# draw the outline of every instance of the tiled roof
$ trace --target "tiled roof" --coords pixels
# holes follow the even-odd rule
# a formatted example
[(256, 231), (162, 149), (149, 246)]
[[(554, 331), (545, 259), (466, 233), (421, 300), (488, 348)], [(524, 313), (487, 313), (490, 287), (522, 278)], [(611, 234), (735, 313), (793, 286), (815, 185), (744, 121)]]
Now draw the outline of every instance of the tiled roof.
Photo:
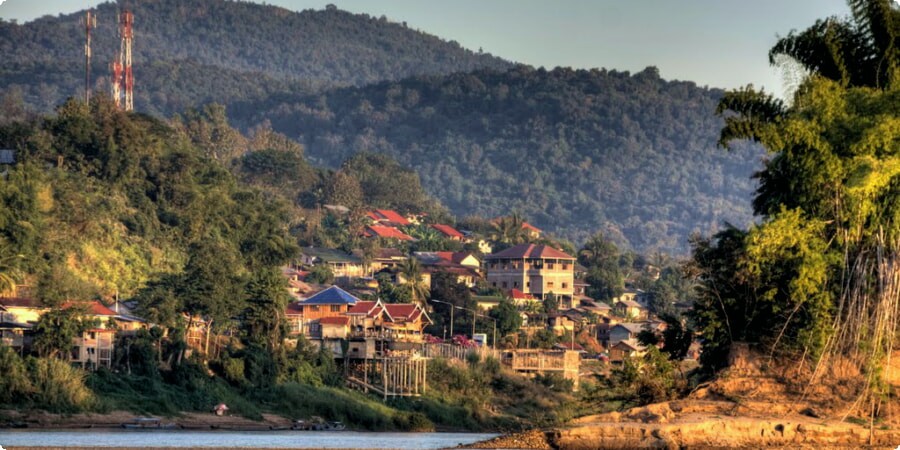
[(321, 325), (348, 325), (350, 318), (345, 316), (335, 316), (331, 317), (325, 317), (318, 320)]
[(0, 306), (9, 307), (34, 308), (43, 308), (36, 299), (28, 298), (3, 297), (0, 300)]
[(421, 308), (414, 304), (385, 304), (384, 306), (386, 311), (391, 318), (393, 322), (404, 321), (415, 321), (422, 317), (423, 317), (423, 321), (431, 323), (431, 320), (425, 312)]
[(632, 334), (637, 334), (646, 329), (645, 323), (619, 323), (612, 328), (620, 327), (624, 328)]
[(394, 248), (381, 248), (377, 250), (377, 254), (376, 258), (383, 259), (406, 258), (406, 255), (398, 249)]
[(518, 289), (510, 289), (510, 297), (515, 300), (535, 300), (534, 296), (530, 294), (527, 294)]
[(368, 236), (377, 236), (382, 238), (395, 239), (407, 241), (415, 240), (412, 237), (398, 230), (397, 228), (393, 227), (377, 225), (372, 225), (367, 227)]
[(67, 309), (76, 306), (85, 308), (87, 314), (98, 316), (116, 316), (119, 314), (98, 301), (82, 302), (70, 302), (63, 303), (62, 308)]
[(298, 315), (302, 314), (302, 306), (301, 302), (292, 302), (287, 305), (285, 312), (286, 315)]
[(646, 347), (639, 343), (638, 339), (627, 339), (620, 342), (613, 346), (613, 348), (618, 347), (624, 347), (632, 351), (643, 351)]
[(364, 315), (371, 318), (377, 317), (384, 308), (380, 301), (360, 301), (349, 309), (346, 314), (349, 315)]
[(411, 223), (404, 217), (395, 211), (391, 210), (378, 209), (374, 212), (379, 216), (380, 216), (385, 220), (392, 223), (399, 225), (405, 226)]
[(332, 286), (308, 298), (300, 303), (303, 305), (321, 305), (326, 304), (331, 305), (338, 304), (344, 304), (353, 305), (360, 301), (359, 299), (340, 288), (336, 286)]
[(522, 224), (522, 228), (525, 229), (540, 233), (543, 231), (527, 222), (523, 222)]
[(631, 300), (622, 300), (616, 303), (618, 304), (622, 304), (628, 307), (633, 307), (644, 308), (641, 304), (635, 301)]
[(462, 238), (464, 237), (462, 233), (452, 227), (448, 225), (442, 224), (433, 224), (430, 226), (443, 234), (448, 237), (453, 238)]
[(547, 245), (525, 244), (520, 244), (497, 253), (486, 256), (486, 259), (551, 259), (570, 259), (574, 260), (575, 258), (561, 251), (555, 249)]

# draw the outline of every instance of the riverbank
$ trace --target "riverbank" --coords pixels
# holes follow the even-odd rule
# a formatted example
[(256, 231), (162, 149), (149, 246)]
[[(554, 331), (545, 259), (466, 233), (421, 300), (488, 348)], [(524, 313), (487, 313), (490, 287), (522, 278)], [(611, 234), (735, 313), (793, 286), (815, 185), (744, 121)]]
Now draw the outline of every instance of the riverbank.
[[(2, 410), (0, 414), (0, 427), (11, 429), (66, 430), (81, 429), (121, 429), (123, 423), (130, 423), (139, 415), (126, 411), (114, 411), (102, 414), (93, 413), (57, 414), (40, 411), (21, 412), (14, 410)], [(273, 414), (262, 414), (261, 420), (253, 420), (238, 416), (217, 416), (211, 413), (184, 412), (174, 417), (162, 418), (162, 425), (171, 424), (175, 429), (196, 430), (217, 430), (260, 431), (290, 428), (291, 419)]]

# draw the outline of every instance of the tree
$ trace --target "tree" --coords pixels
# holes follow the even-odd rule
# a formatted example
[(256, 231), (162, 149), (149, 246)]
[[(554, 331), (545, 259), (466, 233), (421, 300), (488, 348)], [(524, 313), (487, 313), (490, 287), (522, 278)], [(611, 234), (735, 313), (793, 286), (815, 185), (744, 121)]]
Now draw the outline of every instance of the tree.
[[(761, 183), (753, 206), (764, 220), (744, 234), (731, 230), (712, 241), (696, 241), (694, 257), (702, 285), (700, 302), (709, 308), (695, 313), (710, 348), (719, 354), (732, 338), (765, 342), (774, 350), (790, 350), (810, 355), (822, 363), (837, 355), (857, 362), (867, 377), (867, 386), (877, 389), (881, 363), (894, 348), (895, 324), (885, 318), (895, 312), (900, 284), (896, 262), (900, 262), (900, 174), (896, 168), (897, 140), (900, 134), (891, 124), (898, 121), (898, 54), (896, 45), (900, 12), (886, 0), (850, 1), (853, 22), (821, 21), (803, 33), (790, 35), (772, 49), (772, 54), (788, 54), (810, 71), (789, 106), (749, 88), (726, 94), (718, 109), (728, 115), (720, 139), (724, 145), (736, 139), (752, 139), (761, 143), (772, 155), (758, 176)], [(735, 269), (731, 274), (723, 273), (714, 264)]]
[(616, 245), (605, 237), (602, 232), (598, 232), (589, 239), (578, 253), (578, 262), (588, 268), (586, 280), (590, 286), (588, 290), (588, 295), (602, 301), (608, 301), (621, 295), (624, 290), (624, 279), (619, 262), (620, 257)]
[(16, 283), (19, 278), (19, 271), (18, 264), (24, 255), (13, 255), (9, 254), (9, 247), (3, 245), (2, 237), (0, 239), (0, 294), (7, 292), (14, 292), (16, 287)]
[(414, 257), (409, 257), (400, 264), (398, 268), (398, 275), (402, 276), (402, 286), (409, 292), (412, 302), (425, 306), (429, 293), (429, 287), (425, 282), (422, 273), (422, 267), (418, 260)]
[(246, 298), (247, 306), (242, 315), (241, 326), (244, 331), (244, 341), (260, 346), (267, 353), (271, 355), (280, 347), (284, 337), (284, 312), (289, 300), (286, 281), (277, 268), (269, 268), (255, 273), (246, 288)]
[(305, 280), (311, 283), (324, 284), (328, 285), (333, 284), (335, 276), (329, 266), (323, 264), (319, 264), (314, 266), (310, 269), (310, 273)]
[(69, 360), (74, 346), (74, 339), (79, 336), (92, 326), (96, 326), (95, 321), (83, 317), (84, 311), (77, 306), (63, 308), (53, 308), (41, 316), (33, 328), (34, 334), (33, 346), (38, 355), (45, 357), (56, 357)]
[(498, 305), (490, 310), (489, 316), (497, 320), (497, 328), (500, 338), (518, 331), (522, 324), (522, 317), (514, 303), (509, 298), (503, 298)]

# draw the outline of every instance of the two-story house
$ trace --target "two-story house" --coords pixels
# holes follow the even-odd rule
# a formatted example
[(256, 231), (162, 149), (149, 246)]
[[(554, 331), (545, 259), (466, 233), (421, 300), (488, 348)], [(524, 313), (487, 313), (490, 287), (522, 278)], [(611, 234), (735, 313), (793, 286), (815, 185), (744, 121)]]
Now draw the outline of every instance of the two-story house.
[(301, 252), (301, 262), (307, 266), (324, 265), (328, 267), (336, 278), (351, 278), (362, 277), (366, 275), (366, 271), (362, 259), (354, 255), (346, 253), (340, 250), (317, 247), (304, 247)]
[(575, 258), (563, 252), (546, 245), (520, 244), (485, 257), (486, 278), (489, 285), (503, 290), (516, 289), (542, 300), (552, 293), (559, 300), (561, 309), (572, 308), (574, 289), (574, 272)]
[[(310, 339), (323, 339), (323, 329), (320, 319), (332, 317), (345, 317), (350, 308), (359, 302), (360, 300), (337, 286), (332, 286), (304, 300), (290, 303), (287, 307), (285, 313), (291, 335), (303, 335)], [(333, 330), (329, 330), (329, 334), (333, 334)], [(327, 325), (334, 325), (327, 321)]]

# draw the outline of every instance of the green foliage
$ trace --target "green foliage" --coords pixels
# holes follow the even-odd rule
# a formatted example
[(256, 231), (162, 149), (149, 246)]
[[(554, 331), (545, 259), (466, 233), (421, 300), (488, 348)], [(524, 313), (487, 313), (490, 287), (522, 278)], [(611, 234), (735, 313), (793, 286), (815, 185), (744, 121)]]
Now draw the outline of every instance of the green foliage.
[(58, 412), (74, 412), (87, 409), (95, 402), (95, 397), (85, 383), (87, 375), (84, 370), (76, 368), (61, 360), (53, 358), (29, 358), (28, 363), (29, 371), (35, 394), (34, 399), (37, 404), (48, 410)]
[(7, 404), (16, 401), (20, 401), (27, 396), (33, 393), (34, 389), (25, 361), (10, 347), (4, 345), (0, 345), (0, 371), (3, 375), (0, 379), (0, 403)]
[(33, 328), (33, 349), (39, 355), (45, 357), (58, 357), (69, 360), (74, 344), (73, 340), (89, 328), (96, 325), (93, 320), (84, 318), (82, 310), (76, 306), (65, 308), (52, 308), (41, 316)]
[(324, 284), (329, 285), (334, 283), (334, 275), (331, 270), (328, 266), (323, 264), (319, 264), (312, 267), (309, 274), (306, 279), (308, 282), (313, 283)]
[(675, 364), (663, 353), (656, 348), (651, 346), (643, 357), (626, 359), (621, 368), (614, 370), (613, 377), (619, 385), (626, 386), (636, 402), (642, 405), (670, 400), (674, 398), (686, 385), (686, 381), (677, 371)]
[(497, 306), (491, 310), (489, 314), (492, 318), (496, 319), (497, 325), (498, 339), (518, 331), (522, 324), (522, 316), (513, 302), (507, 298), (503, 298)]
[(618, 247), (602, 233), (597, 233), (590, 238), (578, 253), (578, 262), (588, 268), (586, 280), (590, 285), (587, 294), (593, 298), (603, 301), (608, 301), (621, 295), (624, 290), (624, 277), (619, 264), (620, 257)]

